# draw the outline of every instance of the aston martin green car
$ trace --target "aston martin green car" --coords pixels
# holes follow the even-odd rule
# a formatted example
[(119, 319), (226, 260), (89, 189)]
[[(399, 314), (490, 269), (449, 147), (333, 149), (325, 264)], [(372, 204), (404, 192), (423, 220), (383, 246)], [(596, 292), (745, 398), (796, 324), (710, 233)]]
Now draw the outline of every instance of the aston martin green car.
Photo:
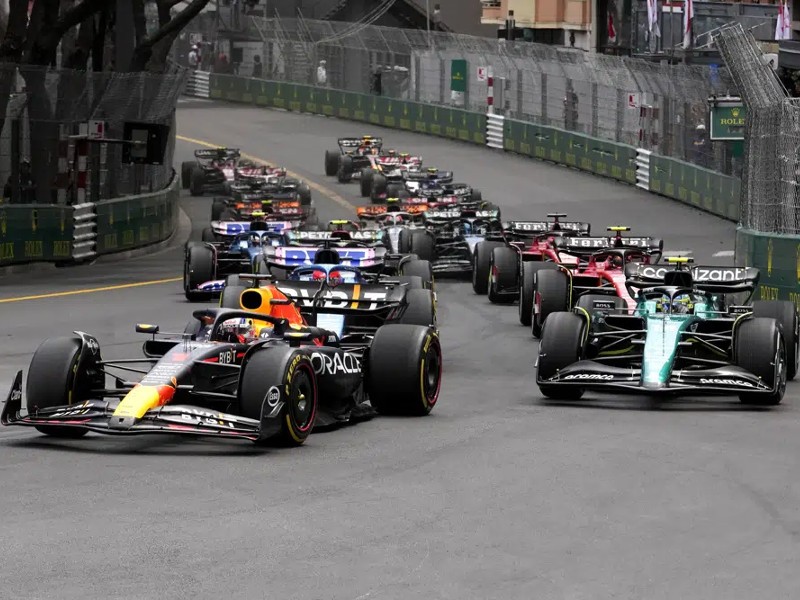
[(799, 320), (796, 305), (787, 301), (751, 301), (760, 275), (758, 269), (747, 267), (689, 267), (690, 258), (670, 257), (666, 265), (631, 264), (626, 267), (626, 285), (636, 301), (636, 307), (630, 310), (613, 297), (590, 294), (579, 297), (574, 310), (550, 314), (544, 324), (537, 363), (537, 383), (543, 395), (552, 399), (577, 400), (588, 390), (649, 395), (737, 395), (744, 404), (775, 405), (782, 401), (787, 381), (794, 378), (798, 369)]

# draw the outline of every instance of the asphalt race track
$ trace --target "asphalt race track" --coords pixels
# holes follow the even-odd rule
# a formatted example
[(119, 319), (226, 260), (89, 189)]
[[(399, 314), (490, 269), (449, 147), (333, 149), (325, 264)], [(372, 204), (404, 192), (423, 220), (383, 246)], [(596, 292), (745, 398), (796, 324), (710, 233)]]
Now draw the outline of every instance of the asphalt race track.
[[(791, 384), (783, 405), (772, 411), (743, 410), (736, 401), (684, 402), (644, 411), (641, 401), (590, 398), (577, 405), (544, 404), (534, 383), (535, 342), (517, 320), (516, 307), (497, 307), (474, 295), (467, 281), (438, 281), (439, 307), (446, 366), (442, 396), (432, 416), (420, 419), (381, 419), (329, 433), (313, 434), (304, 448), (266, 451), (247, 444), (148, 437), (121, 439), (92, 435), (75, 442), (51, 440), (19, 427), (0, 430), (0, 598), (272, 598), (358, 600), (429, 599), (710, 599), (794, 598), (800, 586), (800, 486), (796, 477), (800, 446), (797, 384)], [(8, 276), (0, 279), (0, 384), (5, 391), (42, 339), (79, 329), (96, 334), (107, 358), (138, 355), (143, 337), (134, 333), (134, 322), (157, 322), (165, 330), (182, 330), (192, 308), (181, 294), (182, 243), (207, 223), (211, 200), (184, 198), (183, 207), (189, 218), (170, 247), (142, 258)], [(698, 262), (729, 264), (730, 258), (712, 256), (733, 249), (733, 225), (665, 199), (575, 171), (462, 144), (376, 128), (390, 146), (422, 153), (427, 163), (451, 169), (502, 206), (504, 218), (543, 218), (547, 211), (561, 210), (601, 231), (608, 225), (630, 225), (637, 234), (663, 236), (670, 250), (692, 249)], [(356, 184), (341, 185), (322, 174), (324, 148), (335, 148), (336, 136), (367, 133), (363, 126), (336, 120), (191, 101), (180, 105), (179, 134), (209, 143), (235, 145), (255, 156), (281, 163), (329, 191), (313, 193), (322, 219), (347, 217), (358, 203)], [(177, 160), (187, 160), (196, 144), (181, 142)]]

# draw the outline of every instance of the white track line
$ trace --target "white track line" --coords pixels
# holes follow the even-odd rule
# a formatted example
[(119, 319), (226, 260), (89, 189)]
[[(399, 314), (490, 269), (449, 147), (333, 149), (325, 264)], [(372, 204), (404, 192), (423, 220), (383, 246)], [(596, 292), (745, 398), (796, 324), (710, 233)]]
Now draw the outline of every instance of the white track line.
[(720, 251), (713, 254), (714, 257), (731, 257), (735, 256), (735, 252), (731, 250), (727, 250), (723, 251)]

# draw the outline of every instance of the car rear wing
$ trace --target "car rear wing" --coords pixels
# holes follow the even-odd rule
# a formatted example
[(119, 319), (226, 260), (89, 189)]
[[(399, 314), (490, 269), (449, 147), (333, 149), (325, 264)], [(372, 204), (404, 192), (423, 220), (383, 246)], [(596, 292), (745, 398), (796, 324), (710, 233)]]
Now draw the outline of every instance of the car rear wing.
[(359, 284), (345, 283), (323, 290), (320, 294), (320, 283), (312, 281), (276, 281), (275, 286), (304, 313), (314, 308), (323, 313), (331, 314), (378, 313), (401, 305), (394, 288), (381, 284)]
[(305, 245), (319, 243), (324, 243), (328, 241), (358, 241), (366, 243), (382, 241), (384, 233), (379, 230), (367, 230), (351, 231), (290, 231), (286, 232), (287, 240), (291, 243), (301, 243)]
[(430, 180), (438, 184), (448, 183), (452, 182), (454, 171), (439, 171), (436, 173), (436, 177), (431, 179), (426, 171), (410, 171), (406, 173), (406, 180), (411, 181), (418, 181), (418, 182)]
[[(337, 139), (339, 147), (343, 150), (347, 149), (349, 150), (357, 148), (363, 145), (366, 141), (362, 138), (356, 137), (349, 137), (345, 138), (341, 138)], [(368, 140), (371, 146), (381, 148), (383, 144), (382, 138), (378, 137), (373, 137)]]
[(592, 254), (606, 250), (639, 250), (648, 254), (660, 254), (663, 250), (663, 240), (650, 237), (586, 237), (562, 237), (556, 241), (556, 247), (560, 250), (574, 254)]
[(376, 205), (361, 207), (357, 207), (357, 215), (360, 220), (368, 221), (369, 220), (379, 220), (383, 218), (388, 214), (398, 214), (420, 222), (424, 217), (423, 213), (428, 210), (427, 204), (404, 204), (391, 206), (381, 205)]
[(564, 221), (557, 224), (547, 221), (510, 221), (504, 225), (504, 230), (508, 233), (526, 236), (533, 236), (551, 233), (570, 233), (580, 236), (588, 236), (591, 231), (591, 226), (589, 223)]
[(676, 265), (647, 265), (636, 263), (632, 263), (625, 266), (626, 284), (639, 289), (666, 285), (665, 280), (667, 273), (682, 270), (691, 277), (691, 287), (703, 292), (727, 294), (746, 292), (752, 293), (757, 286), (760, 278), (760, 270), (753, 267), (737, 267), (695, 266), (690, 269), (682, 269)]
[(472, 218), (492, 220), (499, 220), (500, 216), (500, 211), (496, 210), (476, 210), (455, 208), (447, 210), (429, 210), (423, 213), (426, 222), (452, 222), (467, 218)]
[(218, 160), (240, 158), (240, 149), (236, 148), (228, 148), (220, 147), (222, 148), (204, 149), (198, 149), (194, 151), (194, 154), (197, 159), (206, 160)]

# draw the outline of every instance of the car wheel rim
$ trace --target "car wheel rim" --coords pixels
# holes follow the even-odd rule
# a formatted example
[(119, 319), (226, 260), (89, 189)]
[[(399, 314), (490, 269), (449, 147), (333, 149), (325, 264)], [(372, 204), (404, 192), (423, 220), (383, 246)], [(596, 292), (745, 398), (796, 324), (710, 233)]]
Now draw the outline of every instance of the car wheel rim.
[(289, 401), (289, 409), (292, 415), (292, 419), (297, 429), (301, 432), (306, 432), (313, 425), (316, 410), (315, 401), (316, 391), (313, 376), (306, 365), (302, 365), (298, 367), (297, 375), (291, 384), (291, 389)]
[(424, 356), (424, 371), (422, 375), (423, 390), (427, 403), (431, 406), (437, 402), (441, 379), (442, 363), (438, 340), (434, 339)]

